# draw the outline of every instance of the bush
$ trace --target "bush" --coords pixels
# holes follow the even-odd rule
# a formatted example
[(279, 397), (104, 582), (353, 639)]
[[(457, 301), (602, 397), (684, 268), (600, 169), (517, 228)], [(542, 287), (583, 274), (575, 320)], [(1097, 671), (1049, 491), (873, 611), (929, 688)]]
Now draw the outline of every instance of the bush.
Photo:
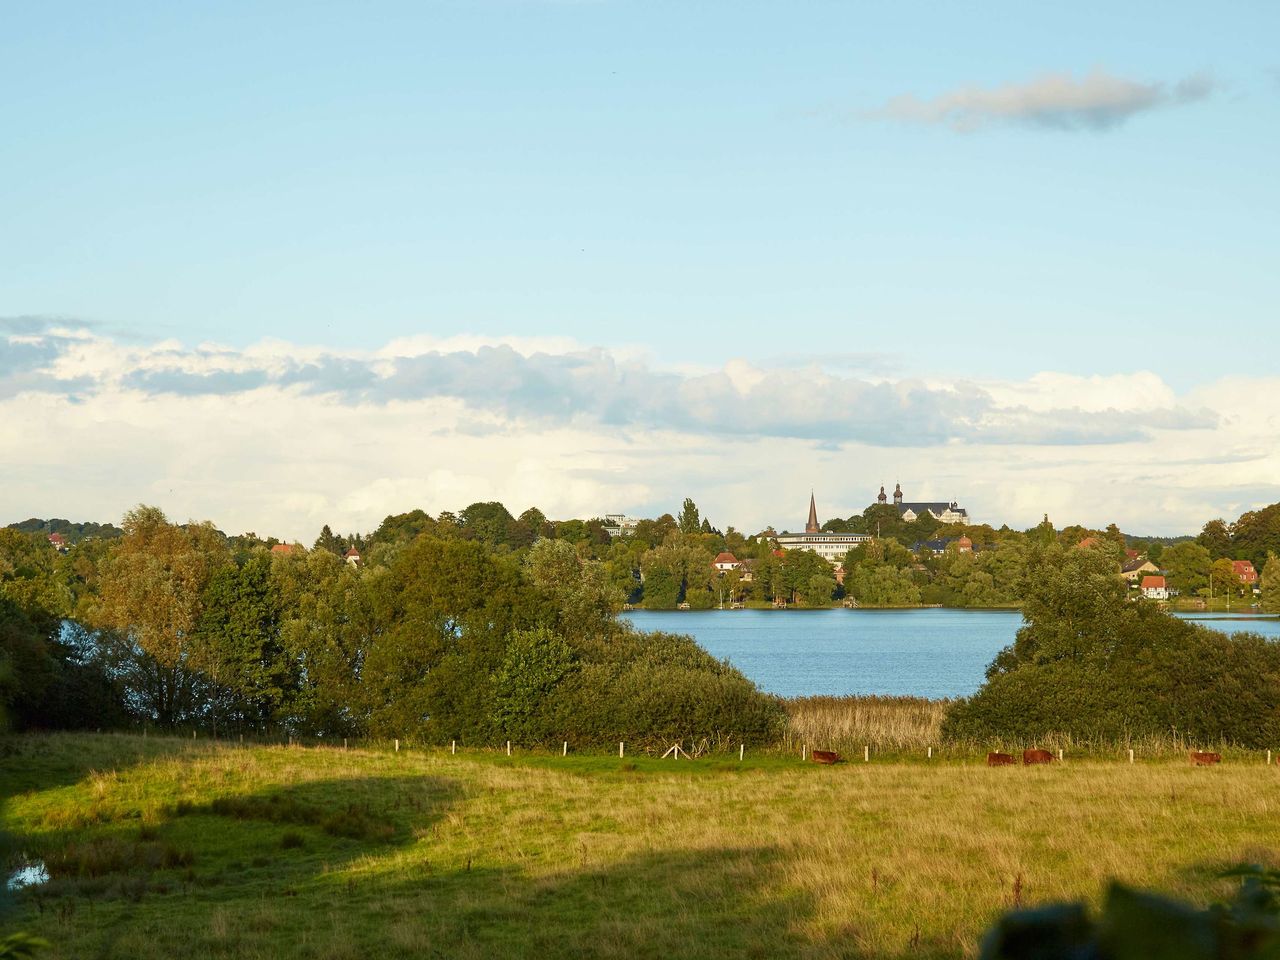
[(951, 738), (1031, 741), (1062, 733), (1089, 740), (1122, 740), (1129, 737), (1173, 734), (1193, 743), (1231, 743), (1247, 747), (1268, 746), (1280, 735), (1280, 646), (1252, 634), (1225, 635), (1170, 616), (1148, 604), (1127, 602), (1108, 559), (1094, 551), (1053, 549), (1045, 559), (1043, 582), (1030, 588), (1024, 612), (1027, 619), (1013, 646), (1001, 652), (988, 670), (988, 682), (972, 697), (954, 705), (943, 723), (942, 734)]

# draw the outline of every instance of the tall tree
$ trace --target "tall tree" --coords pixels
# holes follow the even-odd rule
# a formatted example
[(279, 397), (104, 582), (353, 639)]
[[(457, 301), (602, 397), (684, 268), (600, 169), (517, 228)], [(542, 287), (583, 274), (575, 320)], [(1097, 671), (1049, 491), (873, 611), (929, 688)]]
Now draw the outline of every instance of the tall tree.
[(1196, 541), (1208, 550), (1212, 559), (1231, 558), (1231, 538), (1230, 529), (1223, 519), (1215, 519), (1206, 522)]
[(193, 637), (202, 615), (205, 590), (216, 571), (228, 563), (228, 551), (223, 537), (208, 523), (180, 526), (170, 523), (159, 508), (142, 505), (126, 515), (122, 524), (125, 534), (115, 544), (101, 576), (99, 601), (95, 612), (97, 625), (115, 630), (133, 641), (158, 667), (151, 691), (149, 708), (159, 722), (168, 724), (182, 719), (193, 707)]
[(684, 498), (678, 522), (680, 532), (686, 534), (695, 534), (700, 532), (700, 519), (698, 507), (691, 498)]
[(1183, 541), (1163, 550), (1161, 564), (1169, 576), (1172, 587), (1185, 596), (1195, 596), (1208, 587), (1211, 558), (1209, 550), (1197, 541)]

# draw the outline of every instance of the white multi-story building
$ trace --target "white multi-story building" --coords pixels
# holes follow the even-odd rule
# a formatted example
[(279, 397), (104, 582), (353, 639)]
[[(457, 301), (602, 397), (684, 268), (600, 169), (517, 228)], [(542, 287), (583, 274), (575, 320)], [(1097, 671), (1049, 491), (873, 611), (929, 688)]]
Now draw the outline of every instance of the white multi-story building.
[(815, 553), (834, 565), (840, 565), (850, 549), (858, 545), (869, 542), (872, 538), (865, 534), (841, 533), (822, 531), (818, 523), (816, 511), (816, 503), (811, 493), (808, 522), (803, 533), (781, 533), (775, 538), (780, 548), (792, 550), (807, 550)]
[(605, 531), (613, 538), (633, 536), (638, 520), (622, 514), (606, 514), (604, 518), (605, 522)]

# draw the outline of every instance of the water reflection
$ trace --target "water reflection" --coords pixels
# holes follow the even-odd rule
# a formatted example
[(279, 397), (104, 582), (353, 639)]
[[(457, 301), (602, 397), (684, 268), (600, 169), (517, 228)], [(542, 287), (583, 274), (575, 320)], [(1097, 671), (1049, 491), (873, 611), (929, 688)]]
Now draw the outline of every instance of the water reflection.
[(29, 887), (38, 886), (48, 882), (50, 878), (45, 865), (41, 860), (26, 864), (14, 871), (9, 877), (6, 886), (9, 891), (19, 891)]

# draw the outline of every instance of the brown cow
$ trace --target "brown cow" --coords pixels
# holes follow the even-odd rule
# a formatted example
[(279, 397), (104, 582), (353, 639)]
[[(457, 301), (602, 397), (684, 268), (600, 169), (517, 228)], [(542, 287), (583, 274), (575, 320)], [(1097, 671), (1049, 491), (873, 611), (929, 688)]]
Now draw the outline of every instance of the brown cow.
[(990, 767), (1012, 765), (1015, 763), (1015, 758), (1010, 754), (998, 752), (990, 752), (987, 756), (987, 765)]
[(1216, 753), (1192, 751), (1190, 757), (1192, 764), (1198, 766), (1205, 766), (1217, 764), (1221, 763), (1221, 753)]
[(1040, 764), (1047, 764), (1052, 762), (1054, 758), (1051, 752), (1041, 749), (1028, 749), (1023, 751), (1023, 761), (1024, 765)]

